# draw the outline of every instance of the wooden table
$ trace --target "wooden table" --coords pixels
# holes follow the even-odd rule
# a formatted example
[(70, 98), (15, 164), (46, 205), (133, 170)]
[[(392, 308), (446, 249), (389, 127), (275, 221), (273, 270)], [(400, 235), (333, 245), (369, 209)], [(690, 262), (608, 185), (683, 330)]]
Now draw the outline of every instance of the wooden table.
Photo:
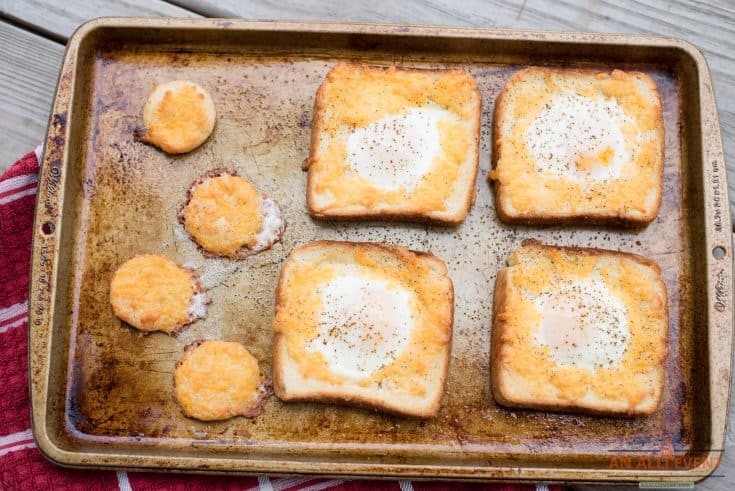
[[(0, 172), (18, 157), (36, 146), (44, 136), (65, 42), (79, 24), (88, 19), (101, 16), (241, 17), (253, 19), (275, 19), (430, 24), (499, 28), (645, 33), (684, 38), (702, 49), (710, 64), (719, 110), (728, 170), (731, 215), (735, 210), (735, 0), (592, 0), (579, 2), (572, 0), (402, 0), (369, 0), (358, 2), (335, 0), (180, 0), (168, 2), (161, 0), (120, 0), (113, 2), (101, 0), (0, 0), (0, 157)], [(718, 474), (699, 485), (700, 489), (735, 490), (735, 434), (731, 410), (726, 449)]]

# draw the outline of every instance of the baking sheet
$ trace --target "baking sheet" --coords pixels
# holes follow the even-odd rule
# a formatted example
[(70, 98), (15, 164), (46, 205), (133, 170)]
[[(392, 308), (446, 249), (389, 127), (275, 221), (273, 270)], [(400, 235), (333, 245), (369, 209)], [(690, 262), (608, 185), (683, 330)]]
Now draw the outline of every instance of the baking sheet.
[[(719, 144), (719, 134), (705, 138), (702, 113), (715, 110), (700, 99), (700, 66), (672, 40), (641, 48), (628, 38), (539, 34), (386, 26), (310, 26), (300, 24), (120, 19), (100, 21), (75, 36), (63, 71), (50, 132), (42, 187), (52, 181), (55, 159), (59, 192), (47, 189), (36, 223), (59, 222), (55, 234), (41, 234), (34, 245), (34, 286), (39, 287), (43, 257), (53, 257), (48, 300), (32, 291), (31, 305), (49, 305), (35, 316), (32, 351), (33, 395), (35, 430), (42, 424), (48, 456), (68, 464), (237, 471), (478, 478), (636, 480), (650, 472), (659, 478), (703, 475), (707, 469), (635, 469), (639, 455), (695, 456), (716, 450), (725, 416), (717, 389), (727, 392), (731, 338), (731, 253), (723, 163), (715, 187), (704, 185), (712, 164), (699, 155)], [(206, 423), (183, 417), (172, 395), (172, 371), (186, 344), (202, 338), (243, 342), (270, 372), (275, 287), (282, 263), (293, 248), (315, 239), (387, 242), (434, 253), (446, 262), (455, 287), (454, 341), (446, 390), (438, 417), (423, 421), (359, 409), (312, 403), (286, 404), (272, 397), (259, 417)], [(654, 258), (661, 266), (669, 294), (670, 327), (665, 389), (660, 409), (648, 418), (614, 418), (501, 408), (493, 402), (489, 385), (490, 316), (495, 275), (523, 238), (535, 238), (545, 243), (617, 249)], [(666, 132), (664, 194), (659, 217), (645, 229), (631, 230), (590, 227), (526, 227), (499, 224), (487, 175), (490, 165), (490, 131), (495, 97), (512, 73), (528, 65), (608, 68), (612, 63), (619, 68), (644, 71), (654, 78), (662, 97)], [(476, 77), (483, 97), (480, 164), (476, 200), (466, 221), (457, 228), (374, 222), (360, 223), (319, 221), (309, 218), (305, 202), (305, 174), (299, 168), (309, 152), (311, 112), (315, 91), (332, 65), (341, 60), (420, 67), (467, 69)], [(215, 167), (240, 172), (282, 205), (288, 225), (283, 241), (266, 252), (242, 261), (204, 258), (175, 219), (191, 182)], [(108, 301), (110, 276), (120, 263), (141, 252), (161, 253), (199, 268), (213, 300), (206, 319), (196, 322), (175, 338), (162, 334), (142, 335), (115, 319)], [(205, 86), (219, 110), (214, 134), (201, 148), (181, 156), (170, 156), (134, 140), (147, 96), (157, 83), (184, 78)], [(726, 231), (717, 236), (715, 213), (708, 214), (708, 197), (720, 189), (720, 224)], [(727, 255), (719, 268), (709, 252), (713, 240)], [(714, 282), (720, 271), (724, 310), (718, 312)], [(706, 342), (716, 331), (726, 336), (713, 347)], [(710, 311), (721, 314), (725, 324), (716, 326)], [(564, 48), (563, 43), (583, 42), (584, 48)], [(58, 208), (54, 216), (43, 204), (47, 201)]]

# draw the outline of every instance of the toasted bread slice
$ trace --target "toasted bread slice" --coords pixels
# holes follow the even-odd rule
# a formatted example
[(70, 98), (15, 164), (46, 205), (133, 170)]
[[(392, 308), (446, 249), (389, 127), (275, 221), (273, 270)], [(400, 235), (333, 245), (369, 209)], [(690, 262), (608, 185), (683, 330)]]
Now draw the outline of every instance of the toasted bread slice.
[(385, 244), (316, 241), (294, 250), (282, 269), (277, 290), (273, 360), (274, 388), (276, 395), (284, 401), (308, 401), (331, 402), (368, 407), (397, 414), (420, 417), (434, 416), (439, 408), (449, 364), (453, 321), (453, 288), (444, 263), (434, 255)]
[(662, 197), (664, 156), (664, 128), (661, 100), (654, 81), (646, 74), (637, 72), (528, 68), (513, 75), (497, 99), (493, 127), (493, 169), (489, 176), (495, 181), (496, 205), (500, 219), (508, 223), (538, 224), (591, 223), (639, 226), (652, 222), (658, 213)]
[(668, 314), (666, 289), (656, 262), (637, 255), (598, 249), (546, 246), (534, 241), (525, 241), (512, 254), (509, 263), (497, 276), (494, 295), (491, 352), (491, 383), (496, 402), (508, 406), (617, 415), (645, 415), (653, 413), (661, 402), (664, 380), (664, 362), (667, 354)]
[(479, 150), (481, 96), (474, 78), (468, 72), (460, 70), (431, 70), (372, 66), (340, 63), (329, 72), (316, 95), (312, 128), (311, 150), (308, 166), (307, 203), (312, 217), (333, 219), (378, 219), (456, 224), (464, 221), (474, 197)]

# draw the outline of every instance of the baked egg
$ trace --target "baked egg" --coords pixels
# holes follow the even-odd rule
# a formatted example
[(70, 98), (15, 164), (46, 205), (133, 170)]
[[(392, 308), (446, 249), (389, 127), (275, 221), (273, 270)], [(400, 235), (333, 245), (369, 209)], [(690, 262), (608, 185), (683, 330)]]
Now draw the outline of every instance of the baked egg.
[(605, 219), (644, 223), (653, 220), (658, 212), (662, 194), (664, 135), (662, 104), (654, 80), (641, 72), (575, 70), (528, 68), (513, 75), (497, 100), (493, 127), (494, 167), (489, 176), (495, 181), (500, 215), (510, 220), (557, 221), (572, 217), (583, 217), (592, 221)]
[[(378, 244), (320, 241), (308, 244), (294, 251), (284, 267), (278, 289), (274, 329), (276, 336), (274, 351), (274, 385), (278, 396), (285, 400), (335, 400), (371, 406), (411, 414), (411, 406), (430, 407), (421, 411), (435, 412), (438, 406), (446, 374), (451, 338), (453, 303), (452, 285), (443, 263), (432, 255), (413, 252), (401, 247)], [(408, 408), (400, 407), (399, 400), (404, 400)]]
[(478, 155), (479, 136), (480, 96), (475, 80), (469, 73), (459, 70), (425, 70), (391, 67), (380, 67), (340, 63), (329, 72), (318, 92), (315, 107), (311, 156), (309, 160), (308, 202), (311, 212), (321, 216), (349, 216), (363, 213), (393, 215), (404, 213), (414, 216), (431, 213), (453, 214), (473, 194)]

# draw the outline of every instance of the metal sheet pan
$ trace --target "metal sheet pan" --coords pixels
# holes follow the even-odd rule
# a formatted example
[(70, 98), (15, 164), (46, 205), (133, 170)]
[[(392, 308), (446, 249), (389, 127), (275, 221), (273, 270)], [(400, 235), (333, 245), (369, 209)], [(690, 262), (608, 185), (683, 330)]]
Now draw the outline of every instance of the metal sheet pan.
[[(719, 460), (726, 420), (732, 340), (732, 250), (725, 170), (718, 120), (707, 66), (699, 50), (680, 40), (638, 36), (504, 31), (431, 27), (270, 22), (112, 18), (90, 21), (70, 39), (53, 107), (41, 172), (32, 261), (30, 356), (33, 429), (39, 447), (48, 458), (63, 465), (231, 473), (271, 473), (495, 480), (597, 481), (696, 480), (710, 474)], [(272, 397), (259, 418), (206, 423), (184, 418), (172, 397), (172, 370), (185, 345), (198, 338), (220, 338), (242, 342), (270, 369), (274, 291), (280, 266), (292, 248), (314, 239), (385, 241), (432, 252), (446, 261), (455, 285), (455, 333), (448, 381), (439, 416), (423, 422), (364, 410), (318, 404), (285, 404)], [(661, 408), (651, 417), (626, 419), (506, 409), (495, 405), (489, 390), (490, 309), (495, 274), (524, 237), (548, 243), (612, 248), (642, 254), (660, 262), (670, 296), (670, 354), (666, 363), (666, 387)], [(578, 227), (511, 227), (498, 223), (489, 183), (491, 116), (497, 94), (512, 72), (529, 65), (636, 69), (652, 75), (663, 98), (666, 136), (665, 189), (660, 215), (650, 226), (637, 230)], [(338, 60), (426, 67), (463, 67), (476, 76), (483, 96), (481, 155), (476, 201), (465, 223), (455, 228), (405, 224), (315, 222), (306, 214), (302, 162), (308, 155), (313, 94), (329, 68)], [(268, 252), (240, 262), (204, 258), (177, 228), (176, 213), (191, 182), (207, 170), (223, 167), (237, 170), (281, 203), (289, 224), (284, 241)], [(115, 319), (108, 302), (110, 273), (124, 260), (141, 252), (163, 252), (181, 263), (191, 261), (200, 267), (214, 299), (208, 319), (196, 323), (176, 338), (160, 334), (142, 336)], [(147, 95), (156, 83), (179, 78), (197, 81), (210, 90), (219, 112), (214, 135), (198, 150), (174, 158), (133, 140)], [(658, 464), (662, 455), (671, 457), (670, 464)], [(653, 458), (642, 467), (641, 456)]]

